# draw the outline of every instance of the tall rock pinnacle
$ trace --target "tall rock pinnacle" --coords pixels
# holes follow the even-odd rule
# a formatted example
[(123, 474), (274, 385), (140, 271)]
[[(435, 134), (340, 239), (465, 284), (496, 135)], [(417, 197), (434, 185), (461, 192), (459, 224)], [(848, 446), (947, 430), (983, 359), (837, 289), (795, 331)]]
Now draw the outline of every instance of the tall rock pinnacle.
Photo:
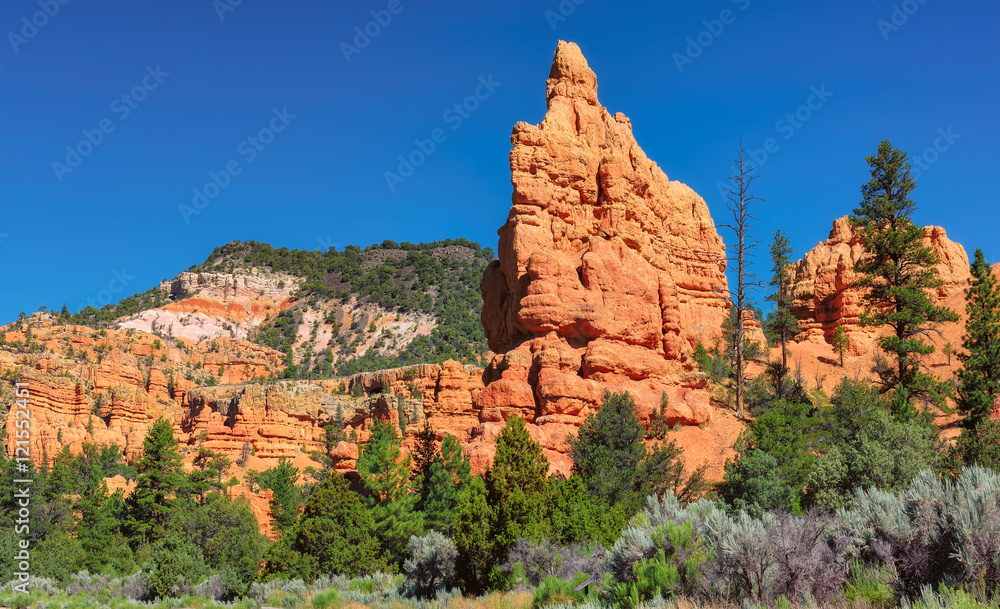
[(658, 405), (664, 391), (669, 399), (669, 416), (676, 422), (695, 423), (707, 420), (712, 412), (687, 355), (698, 340), (707, 342), (718, 333), (728, 306), (724, 247), (703, 199), (684, 184), (670, 180), (636, 143), (629, 119), (620, 113), (613, 115), (597, 101), (597, 78), (575, 43), (559, 42), (547, 84), (547, 114), (539, 126), (518, 122), (511, 136), (512, 207), (507, 221), (499, 230), (499, 258), (486, 269), (481, 286), (484, 302), (482, 321), (491, 349), (498, 353), (487, 372), (487, 386), (477, 399), (483, 421), (500, 421), (516, 413), (537, 424), (578, 425), (587, 412), (600, 404), (605, 388), (629, 390), (645, 414)]

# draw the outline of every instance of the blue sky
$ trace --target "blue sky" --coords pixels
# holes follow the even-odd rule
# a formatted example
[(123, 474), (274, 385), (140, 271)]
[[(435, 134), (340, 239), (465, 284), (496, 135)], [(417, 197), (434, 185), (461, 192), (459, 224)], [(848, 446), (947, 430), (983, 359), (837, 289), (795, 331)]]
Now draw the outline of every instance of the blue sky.
[[(545, 82), (558, 39), (578, 42), (598, 77), (601, 103), (630, 117), (640, 146), (674, 179), (688, 183), (706, 199), (717, 224), (725, 221), (725, 205), (715, 185), (726, 177), (740, 137), (748, 149), (770, 149), (759, 170), (756, 236), (765, 242), (776, 227), (791, 235), (796, 257), (826, 237), (834, 218), (850, 213), (868, 176), (865, 159), (884, 137), (924, 163), (913, 197), (919, 207), (916, 222), (941, 225), (970, 252), (980, 246), (992, 263), (1000, 260), (998, 195), (1000, 71), (1000, 5), (993, 1), (946, 2), (939, 0), (812, 2), (741, 0), (638, 2), (591, 0), (477, 2), (390, 0), (268, 2), (257, 0), (187, 0), (180, 2), (9, 0), (0, 9), (0, 180), (5, 194), (0, 221), (0, 255), (8, 268), (0, 298), (0, 322), (20, 312), (128, 296), (203, 260), (214, 247), (235, 239), (264, 241), (280, 247), (313, 249), (392, 240), (418, 242), (462, 236), (493, 247), (510, 206), (509, 135), (516, 121), (539, 122), (545, 113)], [(413, 174), (389, 186), (384, 175), (438, 130), (439, 142)], [(495, 84), (475, 110), (462, 116), (448, 110), (475, 92), (481, 77)]]

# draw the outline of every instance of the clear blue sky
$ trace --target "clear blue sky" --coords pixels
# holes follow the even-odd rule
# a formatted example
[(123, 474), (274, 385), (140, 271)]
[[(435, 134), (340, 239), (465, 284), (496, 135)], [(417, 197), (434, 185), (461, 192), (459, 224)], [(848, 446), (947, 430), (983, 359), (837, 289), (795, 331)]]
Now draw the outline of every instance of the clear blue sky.
[[(257, 240), (292, 249), (465, 237), (496, 248), (496, 229), (505, 221), (510, 204), (509, 135), (516, 121), (540, 122), (545, 112), (545, 83), (557, 39), (578, 42), (598, 76), (601, 103), (630, 117), (639, 143), (672, 179), (684, 181), (705, 197), (717, 224), (726, 219), (716, 183), (725, 178), (739, 138), (749, 148), (775, 148), (760, 168), (757, 234), (764, 242), (775, 227), (791, 234), (796, 257), (826, 237), (833, 219), (850, 212), (868, 175), (864, 159), (884, 137), (909, 154), (931, 159), (914, 192), (920, 224), (940, 224), (969, 251), (981, 246), (991, 263), (1000, 260), (998, 195), (1000, 78), (1000, 4), (993, 1), (908, 0), (894, 4), (883, 0), (824, 2), (741, 0), (638, 2), (562, 0), (486, 2), (375, 0), (344, 2), (235, 0), (165, 2), (10, 0), (0, 8), (0, 182), (4, 190), (0, 230), (0, 254), (7, 270), (0, 297), (0, 322), (45, 306), (77, 305), (113, 291), (116, 300), (202, 261), (214, 247), (232, 240)], [(437, 129), (446, 137), (420, 167), (390, 191), (384, 175)], [(490, 78), (499, 85), (466, 117), (445, 113)], [(196, 210), (193, 190), (211, 182), (210, 171), (225, 185)], [(356, 27), (377, 34), (347, 60), (343, 43), (355, 43)], [(833, 95), (811, 98), (813, 86)], [(799, 111), (795, 124), (780, 120)]]

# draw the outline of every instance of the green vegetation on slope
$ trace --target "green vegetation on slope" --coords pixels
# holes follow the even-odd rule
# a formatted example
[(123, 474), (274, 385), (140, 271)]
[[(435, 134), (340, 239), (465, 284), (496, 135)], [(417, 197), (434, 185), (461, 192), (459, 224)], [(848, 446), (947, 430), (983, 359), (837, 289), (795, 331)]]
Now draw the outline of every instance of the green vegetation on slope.
[[(285, 353), (289, 377), (310, 377), (352, 374), (361, 371), (382, 369), (418, 363), (435, 363), (450, 359), (473, 361), (488, 350), (479, 319), (482, 303), (478, 288), (484, 268), (494, 256), (493, 250), (464, 239), (450, 239), (431, 243), (416, 244), (388, 241), (363, 249), (349, 245), (342, 252), (332, 247), (325, 252), (274, 248), (267, 244), (252, 242), (234, 242), (216, 249), (197, 270), (202, 272), (232, 270), (239, 266), (264, 268), (305, 278), (298, 292), (299, 306), (281, 313), (256, 333), (255, 341)], [(342, 327), (335, 313), (323, 320), (333, 326), (341, 357), (334, 372), (332, 351), (314, 359), (308, 352), (297, 363), (291, 352), (302, 321), (302, 307), (315, 307), (330, 299), (345, 302), (352, 298), (400, 313), (421, 313), (436, 317), (437, 325), (429, 335), (416, 337), (404, 349), (391, 354), (380, 348), (385, 339), (376, 340), (376, 347), (359, 357), (351, 357), (366, 332), (370, 332), (369, 320), (357, 320), (349, 327)]]
[[(495, 257), (492, 249), (461, 238), (417, 244), (386, 241), (366, 248), (347, 246), (342, 252), (332, 247), (325, 251), (290, 250), (256, 242), (232, 242), (214, 249), (203, 264), (190, 267), (187, 271), (235, 273), (256, 268), (300, 277), (304, 280), (294, 295), (297, 303), (251, 333), (251, 340), (284, 353), (289, 378), (318, 378), (420, 363), (440, 363), (448, 358), (471, 363), (488, 351), (479, 318), (482, 303), (478, 288), (484, 268)], [(437, 324), (428, 335), (417, 336), (402, 348), (396, 348), (396, 338), (387, 332), (375, 337), (374, 345), (362, 355), (356, 355), (376, 330), (365, 314), (344, 325), (344, 305), (349, 302), (374, 305), (401, 315), (412, 314), (431, 316)], [(118, 319), (168, 304), (171, 297), (156, 287), (99, 308), (89, 307), (71, 315), (64, 305), (57, 317), (62, 322), (100, 328), (112, 326)], [(306, 310), (324, 311), (322, 323), (334, 332), (330, 347), (314, 353), (317, 324), (312, 325), (313, 339), (302, 349), (293, 351)]]

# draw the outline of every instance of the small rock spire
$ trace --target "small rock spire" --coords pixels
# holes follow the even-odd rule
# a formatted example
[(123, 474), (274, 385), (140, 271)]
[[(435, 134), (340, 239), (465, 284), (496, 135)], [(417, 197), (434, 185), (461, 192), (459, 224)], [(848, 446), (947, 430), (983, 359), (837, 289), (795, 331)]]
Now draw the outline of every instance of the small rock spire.
[(547, 101), (551, 103), (554, 97), (565, 97), (585, 100), (591, 105), (598, 105), (596, 74), (590, 68), (578, 45), (571, 42), (559, 41), (547, 84)]

